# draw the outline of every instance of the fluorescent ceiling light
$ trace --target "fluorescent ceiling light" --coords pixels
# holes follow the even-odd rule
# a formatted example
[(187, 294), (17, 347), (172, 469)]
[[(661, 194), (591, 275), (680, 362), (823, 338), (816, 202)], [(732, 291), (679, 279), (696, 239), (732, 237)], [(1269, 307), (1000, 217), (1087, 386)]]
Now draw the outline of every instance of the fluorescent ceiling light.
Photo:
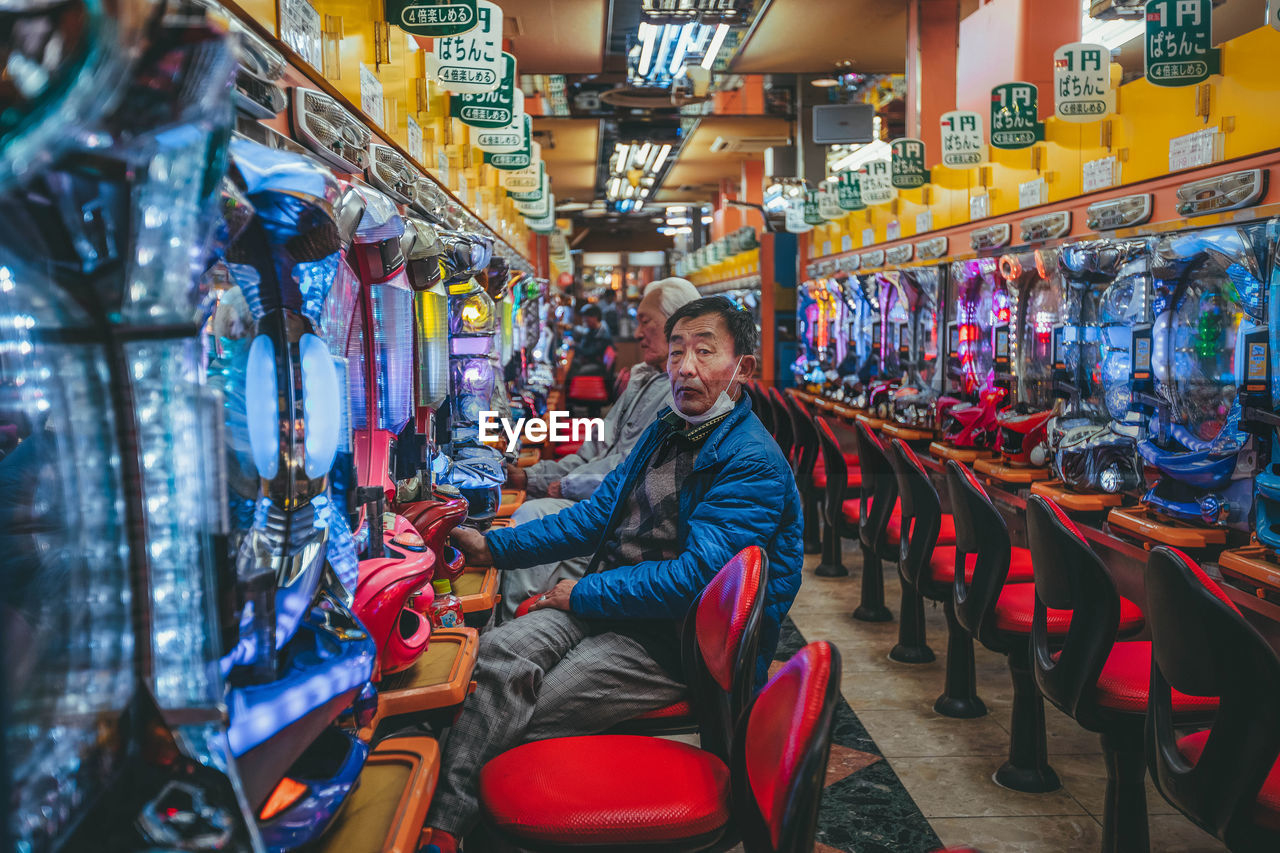
[(639, 67), (639, 73), (642, 77), (648, 74), (652, 62), (656, 39), (658, 34), (658, 27), (646, 23), (640, 23), (638, 34), (643, 44)]
[(619, 143), (616, 148), (617, 155), (618, 155), (616, 171), (620, 172), (625, 172), (629, 166), (630, 144)]
[(645, 167), (648, 157), (652, 153), (653, 147), (651, 143), (646, 142), (641, 146), (639, 147), (635, 157), (637, 163), (641, 168)]
[(674, 75), (683, 65), (683, 61), (688, 48), (693, 28), (697, 27), (697, 23), (689, 23), (682, 27), (674, 49), (671, 62), (668, 68), (670, 74)]
[(671, 150), (671, 144), (664, 144), (659, 151), (651, 170), (655, 174), (660, 171)]
[(891, 149), (889, 144), (881, 140), (877, 140), (858, 147), (831, 165), (831, 171), (836, 172), (857, 169), (864, 164), (877, 159), (882, 159), (890, 156)]
[(729, 26), (726, 24), (720, 24), (717, 28), (707, 52), (700, 65), (705, 69), (710, 70), (713, 66), (716, 60), (717, 55), (729, 31)]
[(1143, 34), (1145, 30), (1145, 21), (1141, 18), (1135, 19), (1131, 18), (1125, 19), (1099, 20), (1090, 17), (1090, 0), (1084, 0), (1082, 15), (1081, 42), (1102, 44), (1110, 50), (1114, 50)]
[(621, 185), (621, 178), (615, 177), (610, 180), (608, 187), (608, 193), (611, 198), (617, 198)]

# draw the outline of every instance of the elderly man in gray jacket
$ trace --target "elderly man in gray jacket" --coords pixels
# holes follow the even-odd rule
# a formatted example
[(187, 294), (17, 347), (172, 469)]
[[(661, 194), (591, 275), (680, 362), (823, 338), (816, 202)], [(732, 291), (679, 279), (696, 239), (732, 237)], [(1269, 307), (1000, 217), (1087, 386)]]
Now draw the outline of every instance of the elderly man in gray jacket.
[[(511, 518), (516, 525), (555, 513), (576, 502), (588, 499), (607, 474), (623, 461), (662, 408), (672, 405), (671, 386), (665, 372), (667, 354), (666, 319), (682, 306), (700, 297), (695, 287), (685, 279), (669, 278), (649, 284), (638, 307), (636, 336), (642, 362), (632, 367), (627, 387), (604, 419), (603, 440), (586, 442), (576, 452), (558, 460), (546, 460), (524, 469), (508, 466), (508, 486), (525, 489), (534, 499), (525, 502)], [(549, 589), (560, 580), (582, 577), (587, 565), (587, 559), (572, 560), (502, 573), (498, 621), (508, 619), (526, 598)]]

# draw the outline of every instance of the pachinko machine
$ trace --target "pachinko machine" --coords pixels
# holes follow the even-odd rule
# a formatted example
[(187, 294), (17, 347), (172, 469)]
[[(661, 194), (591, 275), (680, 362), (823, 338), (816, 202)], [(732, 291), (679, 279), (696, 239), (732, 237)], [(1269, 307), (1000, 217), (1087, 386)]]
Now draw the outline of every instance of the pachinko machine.
[(881, 420), (891, 436), (916, 441), (931, 437), (933, 433), (934, 407), (939, 395), (941, 377), (938, 372), (939, 342), (938, 296), (940, 288), (939, 268), (926, 266), (903, 269), (879, 274), (881, 314), (881, 381), (874, 384), (868, 401), (870, 414)]
[(844, 345), (844, 357), (836, 368), (838, 384), (833, 391), (833, 396), (858, 407), (864, 403), (868, 387), (880, 372), (878, 343), (880, 328), (879, 296), (873, 275), (862, 276), (838, 272), (833, 280), (838, 288), (837, 293), (843, 308), (839, 334)]
[(792, 369), (798, 385), (813, 394), (823, 393), (839, 377), (835, 369), (843, 360), (844, 342), (839, 333), (843, 306), (830, 279), (818, 278), (803, 284), (797, 314), (799, 351)]
[(1138, 445), (1149, 485), (1138, 507), (1114, 509), (1109, 516), (1112, 526), (1170, 545), (1192, 547), (1228, 544), (1231, 529), (1243, 536), (1249, 530), (1258, 440), (1244, 428), (1241, 391), (1248, 378), (1248, 342), (1267, 343), (1265, 271), (1269, 262), (1268, 224), (1260, 223), (1178, 232), (1159, 238), (1152, 251), (1151, 268), (1154, 293), (1152, 327), (1134, 333), (1134, 351), (1150, 349), (1150, 377), (1144, 377), (1135, 356), (1131, 377), (1135, 404), (1147, 410), (1146, 430)]

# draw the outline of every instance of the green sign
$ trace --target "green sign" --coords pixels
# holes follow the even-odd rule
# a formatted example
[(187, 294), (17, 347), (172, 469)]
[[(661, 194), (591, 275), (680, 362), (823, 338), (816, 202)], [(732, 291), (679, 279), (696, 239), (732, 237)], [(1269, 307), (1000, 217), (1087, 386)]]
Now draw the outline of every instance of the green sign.
[(819, 207), (818, 190), (814, 189), (806, 189), (803, 210), (803, 215), (805, 223), (811, 225), (820, 225), (825, 224), (825, 220), (820, 211)]
[(1145, 6), (1144, 68), (1147, 81), (1154, 85), (1168, 87), (1190, 86), (1203, 82), (1211, 75), (1219, 72), (1219, 50), (1212, 47), (1212, 0), (1150, 0)]
[(384, 7), (385, 17), (388, 22), (397, 25), (406, 32), (415, 35), (433, 38), (463, 34), (474, 28), (478, 23), (477, 0), (396, 0), (385, 0)]
[(855, 171), (847, 171), (839, 174), (836, 189), (839, 206), (846, 211), (856, 211), (865, 209), (866, 205), (862, 198), (860, 174)]
[(497, 90), (475, 94), (451, 94), (450, 99), (450, 115), (468, 126), (484, 129), (505, 128), (513, 122), (515, 101), (514, 95), (516, 71), (516, 59), (512, 54), (503, 52), (504, 68)]
[(930, 174), (925, 165), (925, 147), (922, 140), (909, 138), (901, 138), (891, 143), (891, 179), (893, 187), (901, 189), (912, 189), (920, 187), (929, 182)]
[(484, 152), (484, 163), (488, 164), (499, 170), (514, 171), (525, 169), (532, 165), (532, 152), (531, 141), (532, 137), (531, 118), (526, 114), (525, 119), (524, 138), (522, 147), (516, 151), (508, 153), (500, 153)]
[(990, 142), (993, 147), (1008, 150), (1022, 149), (1044, 139), (1044, 124), (1038, 120), (1038, 89), (1033, 83), (1015, 82), (993, 87), (991, 95), (991, 127)]

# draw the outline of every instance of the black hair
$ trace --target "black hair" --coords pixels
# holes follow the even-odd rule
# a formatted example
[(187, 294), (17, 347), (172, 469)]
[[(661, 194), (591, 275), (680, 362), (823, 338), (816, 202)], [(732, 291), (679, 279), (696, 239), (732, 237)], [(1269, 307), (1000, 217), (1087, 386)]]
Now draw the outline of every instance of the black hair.
[(582, 308), (580, 314), (584, 319), (592, 317), (598, 319), (602, 319), (603, 314), (600, 308), (593, 304), (588, 304)]
[(665, 334), (669, 340), (675, 326), (680, 320), (700, 317), (710, 314), (716, 314), (721, 317), (734, 342), (735, 355), (740, 356), (754, 355), (759, 343), (759, 334), (753, 316), (746, 311), (739, 309), (725, 296), (711, 296), (697, 299), (684, 305), (668, 318), (665, 327)]

